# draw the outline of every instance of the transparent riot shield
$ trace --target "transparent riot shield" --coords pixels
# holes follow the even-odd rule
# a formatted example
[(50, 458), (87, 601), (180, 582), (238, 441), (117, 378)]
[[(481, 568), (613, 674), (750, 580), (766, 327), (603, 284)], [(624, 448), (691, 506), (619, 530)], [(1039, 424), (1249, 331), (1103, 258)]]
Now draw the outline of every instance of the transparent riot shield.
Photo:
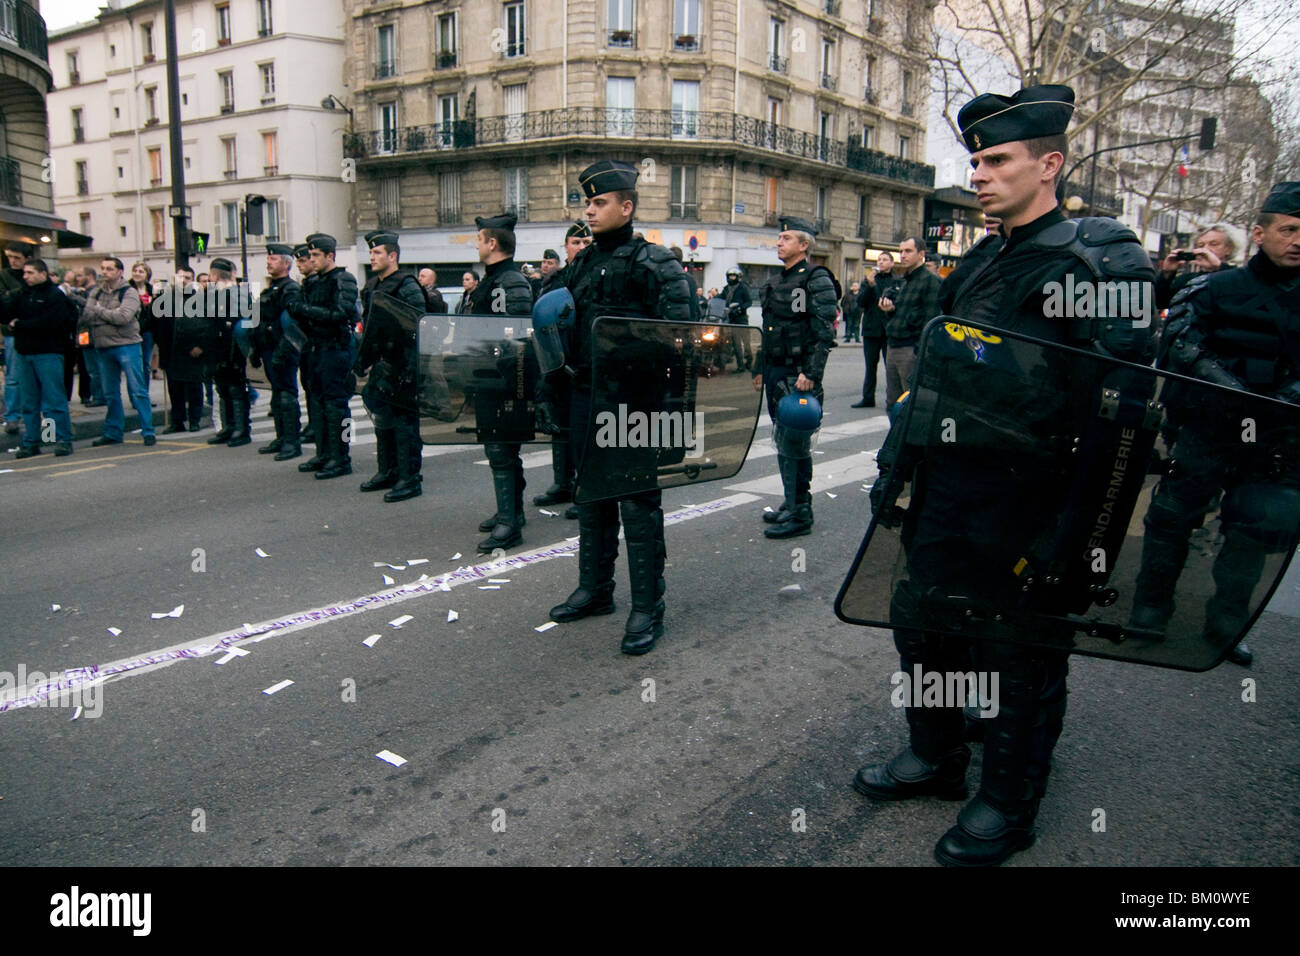
[(752, 384), (753, 370), (743, 356), (756, 354), (760, 332), (756, 328), (604, 316), (593, 322), (592, 408), (586, 436), (574, 436), (585, 444), (577, 481), (576, 501), (587, 502), (734, 476), (742, 467), (755, 431), (763, 395)]
[(357, 378), (357, 390), (361, 391), (369, 382), (392, 405), (409, 409), (418, 407), (416, 380), (416, 351), (417, 333), (423, 311), (385, 293), (377, 293), (372, 296), (369, 313), (358, 343), (355, 366), (365, 370)]
[(876, 511), (836, 601), (836, 614), (847, 623), (922, 630), (1188, 670), (1212, 668), (1246, 634), (1281, 579), (1300, 540), (1300, 407), (1001, 331), (940, 316), (924, 331), (913, 390), (879, 457), (885, 468), (872, 495)]
[(551, 436), (536, 430), (534, 398), (540, 374), (532, 337), (531, 317), (496, 314), (425, 314), (418, 322), (418, 395), (421, 435), (425, 444), (549, 443)]

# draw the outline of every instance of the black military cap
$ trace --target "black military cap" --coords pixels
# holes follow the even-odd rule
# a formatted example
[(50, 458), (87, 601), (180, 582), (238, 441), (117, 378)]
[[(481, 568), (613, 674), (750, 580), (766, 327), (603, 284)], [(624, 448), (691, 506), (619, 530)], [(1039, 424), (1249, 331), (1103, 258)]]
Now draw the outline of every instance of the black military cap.
[(232, 261), (225, 258), (215, 258), (210, 264), (210, 269), (221, 270), (231, 273), (233, 275), (236, 271), (235, 267)]
[(1261, 209), (1261, 214), (1276, 213), (1300, 218), (1300, 182), (1280, 182), (1274, 186), (1266, 198)]
[(812, 223), (802, 218), (786, 216), (782, 216), (779, 220), (780, 231), (797, 231), (804, 232), (815, 237), (818, 232)]
[(379, 245), (399, 245), (399, 238), (396, 232), (389, 230), (375, 230), (365, 234), (364, 238), (367, 243), (369, 248), (373, 248)]
[(588, 238), (592, 236), (591, 230), (587, 223), (583, 222), (575, 222), (568, 227), (565, 234), (566, 239), (574, 237)]
[(620, 161), (606, 160), (591, 165), (579, 174), (579, 182), (585, 196), (589, 199), (601, 194), (622, 190), (632, 190), (636, 188), (638, 171), (632, 164)]
[(517, 223), (517, 216), (513, 214), (505, 214), (492, 217), (475, 217), (476, 226), (479, 230), (488, 229), (500, 229), (509, 231), (513, 231)]
[(337, 242), (335, 238), (327, 234), (321, 233), (315, 233), (307, 236), (307, 244), (310, 250), (319, 250), (327, 254), (331, 254), (335, 252), (337, 247)]
[(36, 251), (34, 245), (20, 240), (10, 240), (5, 247), (7, 251), (12, 251), (20, 253), (25, 256), (32, 257)]
[(1011, 142), (1063, 134), (1067, 128), (1074, 109), (1075, 93), (1070, 87), (1062, 85), (1040, 85), (1021, 89), (1010, 97), (988, 93), (978, 96), (962, 107), (958, 114), (958, 125), (967, 148), (972, 152)]
[(269, 243), (266, 247), (267, 253), (276, 255), (293, 257), (295, 250), (291, 245), (280, 243)]
[(546, 249), (544, 252), (542, 257), (544, 260), (549, 259), (558, 261), (560, 257), (556, 251), (552, 249)]
[(310, 248), (308, 244), (304, 242), (299, 244), (293, 248), (292, 253), (295, 258), (308, 258), (310, 254)]

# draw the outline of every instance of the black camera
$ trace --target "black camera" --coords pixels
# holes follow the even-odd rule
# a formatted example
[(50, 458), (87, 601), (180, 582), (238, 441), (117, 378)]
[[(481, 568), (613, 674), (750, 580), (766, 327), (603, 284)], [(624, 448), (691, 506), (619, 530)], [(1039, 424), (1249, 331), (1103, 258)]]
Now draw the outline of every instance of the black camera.
[(1184, 251), (1176, 254), (1175, 256), (1176, 260), (1190, 262), (1196, 260), (1197, 256), (1196, 252)]

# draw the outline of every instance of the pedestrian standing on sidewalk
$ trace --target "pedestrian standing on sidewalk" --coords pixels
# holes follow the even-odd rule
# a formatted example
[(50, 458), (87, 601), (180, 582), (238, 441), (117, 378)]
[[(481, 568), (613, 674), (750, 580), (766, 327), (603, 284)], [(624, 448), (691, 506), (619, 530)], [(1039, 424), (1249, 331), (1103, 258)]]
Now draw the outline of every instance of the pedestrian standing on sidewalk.
[(101, 278), (98, 286), (90, 293), (83, 316), (89, 323), (92, 340), (100, 366), (107, 402), (107, 409), (102, 436), (91, 443), (96, 446), (119, 444), (123, 441), (125, 422), (121, 393), (121, 378), (125, 372), (130, 401), (138, 413), (144, 444), (150, 446), (156, 443), (147, 380), (143, 377), (140, 357), (141, 339), (138, 322), (140, 307), (139, 294), (127, 282), (122, 261), (112, 256), (101, 261)]
[(20, 388), (24, 422), (23, 446), (16, 452), (15, 458), (27, 458), (40, 453), (44, 420), (53, 421), (56, 456), (71, 454), (72, 434), (67, 395), (62, 382), (63, 358), (68, 337), (75, 324), (75, 309), (50, 278), (46, 263), (40, 259), (31, 259), (23, 266), (24, 288), (16, 292), (9, 292), (0, 297), (0, 317), (12, 337), (15, 349), (22, 357), (19, 366), (22, 376)]

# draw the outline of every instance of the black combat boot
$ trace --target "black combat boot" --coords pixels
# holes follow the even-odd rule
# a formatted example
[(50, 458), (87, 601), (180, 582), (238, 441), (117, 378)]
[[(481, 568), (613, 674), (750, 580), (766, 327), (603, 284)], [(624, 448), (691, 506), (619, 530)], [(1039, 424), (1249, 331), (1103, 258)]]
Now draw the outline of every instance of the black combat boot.
[(567, 472), (567, 441), (552, 439), (553, 484), (542, 494), (534, 497), (533, 504), (537, 506), (544, 506), (572, 502), (572, 489)]
[(273, 392), (270, 404), (270, 409), (274, 424), (276, 437), (267, 444), (256, 449), (259, 454), (276, 454), (284, 447), (284, 424), (281, 409), (283, 395)]
[(490, 553), (497, 549), (507, 549), (523, 543), (519, 519), (521, 512), (518, 508), (518, 500), (520, 493), (517, 489), (515, 468), (513, 466), (506, 468), (492, 468), (493, 483), (497, 506), (497, 515), (498, 523), (492, 528), (490, 536), (479, 543), (476, 549), (482, 553)]
[(934, 761), (927, 761), (918, 756), (910, 746), (887, 763), (863, 767), (856, 774), (853, 785), (858, 792), (877, 800), (900, 800), (924, 796), (933, 796), (945, 800), (965, 799), (969, 793), (965, 778), (970, 759), (970, 750), (964, 744), (947, 752)]
[(237, 447), (251, 443), (250, 405), (245, 387), (241, 386), (232, 390), (231, 402), (234, 418), (232, 433), (227, 443), (229, 447)]
[(280, 451), (275, 456), (274, 461), (289, 460), (301, 456), (300, 423), (300, 409), (296, 395), (284, 394), (281, 399), (277, 420), (281, 423), (283, 439)]
[(323, 412), (318, 399), (313, 396), (309, 400), (309, 418), (310, 440), (316, 449), (313, 457), (298, 465), (298, 470), (305, 473), (318, 471), (323, 468), (329, 457), (328, 451), (329, 447), (321, 433), (325, 426)]
[[(510, 470), (516, 475), (519, 485), (516, 490), (515, 495), (517, 506), (515, 510), (515, 521), (519, 529), (526, 525), (526, 513), (523, 507), (522, 500), (524, 484), (522, 462), (516, 460), (514, 464), (510, 465)], [(478, 530), (484, 532), (491, 532), (506, 520), (499, 510), (480, 522)]]
[(795, 493), (796, 483), (792, 480), (787, 481), (786, 468), (785, 463), (789, 460), (786, 456), (778, 455), (778, 471), (782, 478), (783, 491), (785, 496), (780, 508), (775, 511), (764, 511), (761, 518), (765, 523), (778, 524), (788, 520), (790, 514), (796, 506)]
[(779, 455), (779, 463), (783, 484), (786, 490), (787, 500), (795, 502), (783, 518), (771, 528), (764, 530), (765, 537), (779, 539), (810, 534), (813, 526), (811, 498), (806, 486), (801, 488), (801, 460)]
[(360, 492), (366, 492), (389, 489), (396, 485), (398, 480), (397, 443), (393, 428), (375, 428), (377, 450), (377, 473), (360, 485)]
[(222, 429), (207, 440), (208, 444), (213, 445), (227, 443), (233, 435), (234, 415), (231, 398), (231, 387), (219, 384), (216, 384)]
[(549, 618), (561, 624), (591, 616), (609, 614), (616, 610), (613, 599), (615, 562), (618, 554), (618, 510), (615, 502), (599, 502), (579, 505), (579, 586), (563, 603), (551, 609)]
[(398, 480), (394, 487), (384, 495), (384, 502), (398, 502), (422, 495), (421, 454), (421, 443), (418, 431), (418, 424), (409, 422), (400, 422), (393, 431), (396, 442), (396, 455)]
[(620, 502), (627, 552), (632, 605), (621, 646), (622, 653), (638, 656), (649, 652), (664, 632), (663, 620), (665, 608), (662, 598), (665, 592), (663, 576), (664, 556), (662, 541), (662, 510), (642, 500), (632, 499)]
[(329, 452), (330, 457), (314, 477), (319, 480), (325, 480), (352, 474), (349, 445), (344, 439), (343, 433), (344, 413), (346, 409), (335, 407), (324, 407), (323, 412), (323, 428), (320, 436)]

